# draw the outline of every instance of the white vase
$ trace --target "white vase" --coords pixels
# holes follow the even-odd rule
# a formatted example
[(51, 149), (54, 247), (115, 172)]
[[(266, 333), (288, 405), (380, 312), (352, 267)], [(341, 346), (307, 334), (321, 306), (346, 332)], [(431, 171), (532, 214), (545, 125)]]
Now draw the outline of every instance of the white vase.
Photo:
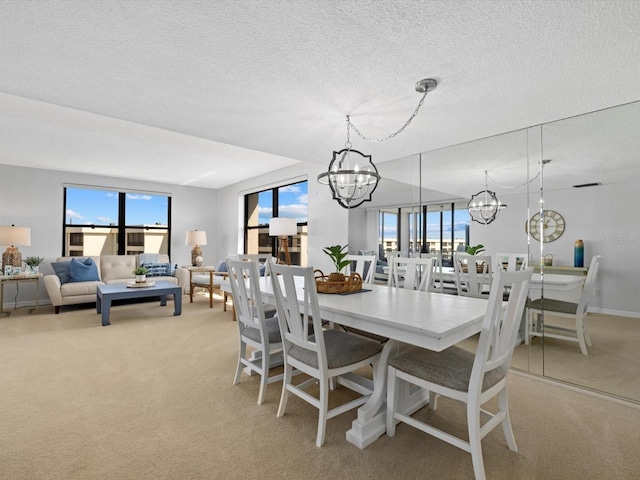
[(146, 279), (146, 275), (135, 275), (135, 282), (138, 283), (145, 283)]

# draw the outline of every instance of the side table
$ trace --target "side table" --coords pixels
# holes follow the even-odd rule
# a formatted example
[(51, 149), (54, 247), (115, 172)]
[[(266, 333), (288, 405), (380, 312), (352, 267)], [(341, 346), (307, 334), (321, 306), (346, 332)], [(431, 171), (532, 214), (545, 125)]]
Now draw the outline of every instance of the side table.
[[(195, 287), (201, 287), (207, 289), (209, 293), (210, 308), (213, 308), (213, 290), (220, 290), (220, 286), (215, 277), (227, 278), (228, 272), (217, 272), (213, 266), (189, 266), (185, 267), (189, 272), (189, 286), (190, 303), (193, 303), (193, 295)], [(226, 305), (228, 297), (227, 293), (223, 291), (223, 310), (226, 311)], [(194, 272), (196, 275), (194, 278)]]
[(36, 313), (39, 312), (39, 281), (44, 276), (40, 272), (35, 274), (2, 275), (0, 275), (0, 316), (9, 316), (11, 312), (4, 312), (4, 285), (10, 283), (16, 283), (17, 287), (21, 283), (27, 283), (31, 282), (35, 283), (35, 308), (33, 309)]

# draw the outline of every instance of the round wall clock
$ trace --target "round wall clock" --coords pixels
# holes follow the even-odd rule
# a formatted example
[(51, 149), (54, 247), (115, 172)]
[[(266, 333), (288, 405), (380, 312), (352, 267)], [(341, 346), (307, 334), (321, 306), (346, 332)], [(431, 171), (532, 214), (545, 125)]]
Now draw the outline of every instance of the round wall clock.
[(564, 233), (565, 225), (565, 221), (561, 214), (553, 210), (545, 210), (541, 230), (540, 217), (540, 212), (533, 215), (528, 223), (529, 224), (524, 226), (526, 231), (530, 230), (532, 237), (539, 242), (542, 236), (544, 243), (552, 242), (558, 239)]

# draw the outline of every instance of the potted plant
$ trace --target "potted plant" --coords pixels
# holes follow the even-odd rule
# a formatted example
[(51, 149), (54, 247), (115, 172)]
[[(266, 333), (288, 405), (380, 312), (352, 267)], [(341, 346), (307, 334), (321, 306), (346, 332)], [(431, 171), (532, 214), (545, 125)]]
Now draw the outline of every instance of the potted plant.
[(146, 279), (146, 276), (149, 272), (147, 268), (143, 266), (139, 266), (134, 269), (132, 273), (135, 275), (135, 282), (138, 283), (145, 283)]
[(330, 273), (328, 280), (331, 282), (344, 282), (345, 278), (344, 274), (340, 272), (351, 262), (344, 259), (348, 254), (348, 244), (343, 245), (345, 246), (336, 245), (323, 248), (323, 250), (332, 260), (336, 269), (335, 272)]
[(478, 255), (484, 252), (485, 251), (484, 246), (485, 245), (479, 244), (478, 245), (472, 246), (467, 246), (466, 249), (466, 253), (472, 255)]
[[(479, 244), (472, 246), (467, 246), (465, 250), (467, 254), (472, 255), (479, 255), (483, 253), (485, 249), (483, 244)], [(484, 262), (479, 263), (475, 262), (476, 264), (476, 271), (479, 273), (483, 273), (485, 268)], [(467, 267), (466, 263), (461, 265), (463, 272), (467, 272)]]
[(43, 261), (43, 257), (33, 256), (29, 256), (31, 257), (27, 257), (24, 261), (27, 266), (27, 273), (38, 273), (39, 269), (39, 264)]

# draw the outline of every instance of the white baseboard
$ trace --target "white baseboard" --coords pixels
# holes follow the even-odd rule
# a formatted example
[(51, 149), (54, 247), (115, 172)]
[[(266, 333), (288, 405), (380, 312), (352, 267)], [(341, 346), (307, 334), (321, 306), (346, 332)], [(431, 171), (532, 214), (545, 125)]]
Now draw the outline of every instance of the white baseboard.
[(601, 392), (589, 389), (589, 388), (567, 383), (559, 380), (530, 373), (525, 371), (511, 368), (509, 373), (529, 378), (540, 382), (553, 385), (586, 395), (629, 407), (635, 409), (640, 410), (640, 403), (637, 402), (631, 399), (624, 398)]
[(640, 318), (640, 312), (633, 312), (614, 310), (610, 309), (596, 308), (589, 308), (589, 313), (596, 313), (614, 316), (626, 317), (631, 318)]

